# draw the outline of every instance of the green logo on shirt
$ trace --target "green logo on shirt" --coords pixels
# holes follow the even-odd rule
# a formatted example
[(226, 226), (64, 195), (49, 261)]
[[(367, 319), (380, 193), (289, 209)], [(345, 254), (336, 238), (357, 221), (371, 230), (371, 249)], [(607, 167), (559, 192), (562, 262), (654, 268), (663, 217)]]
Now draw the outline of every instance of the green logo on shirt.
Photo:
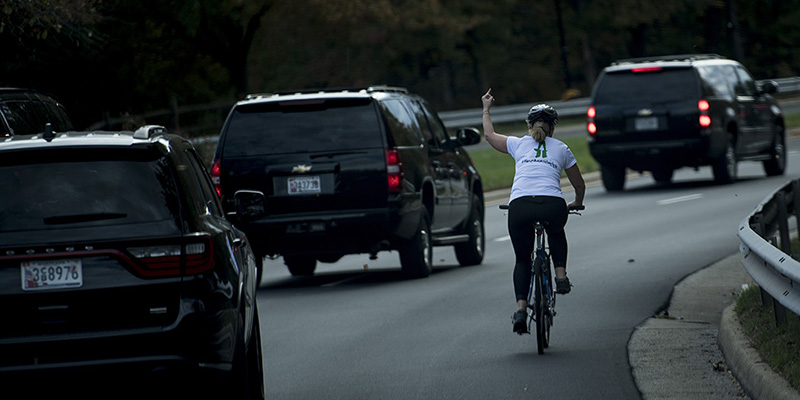
[(536, 150), (536, 158), (547, 158), (547, 151), (545, 142), (543, 141), (544, 142), (540, 142), (538, 147)]

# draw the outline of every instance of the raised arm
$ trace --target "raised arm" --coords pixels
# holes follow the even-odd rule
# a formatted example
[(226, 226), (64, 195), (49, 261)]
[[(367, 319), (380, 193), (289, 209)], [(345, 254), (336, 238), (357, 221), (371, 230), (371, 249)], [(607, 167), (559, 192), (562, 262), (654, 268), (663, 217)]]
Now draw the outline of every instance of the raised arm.
[(491, 88), (481, 98), (483, 106), (482, 124), (486, 141), (495, 149), (503, 153), (508, 153), (506, 142), (508, 137), (497, 133), (494, 130), (489, 110), (494, 102), (494, 98), (491, 94)]

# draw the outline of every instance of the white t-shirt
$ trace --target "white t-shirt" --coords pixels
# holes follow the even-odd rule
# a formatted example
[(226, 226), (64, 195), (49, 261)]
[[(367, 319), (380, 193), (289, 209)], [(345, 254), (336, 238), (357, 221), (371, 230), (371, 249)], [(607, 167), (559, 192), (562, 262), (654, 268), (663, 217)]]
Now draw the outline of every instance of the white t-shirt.
[(538, 143), (530, 135), (521, 137), (509, 136), (506, 143), (508, 153), (514, 158), (516, 170), (509, 202), (519, 197), (526, 196), (551, 196), (563, 198), (560, 183), (561, 174), (563, 170), (571, 167), (576, 164), (576, 159), (568, 146), (559, 140), (549, 137), (542, 143)]

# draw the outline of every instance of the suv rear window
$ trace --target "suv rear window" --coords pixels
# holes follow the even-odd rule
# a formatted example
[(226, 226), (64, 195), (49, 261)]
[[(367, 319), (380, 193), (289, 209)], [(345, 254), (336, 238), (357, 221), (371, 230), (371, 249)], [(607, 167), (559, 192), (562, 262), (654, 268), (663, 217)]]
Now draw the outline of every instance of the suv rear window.
[(665, 68), (657, 71), (641, 72), (634, 72), (630, 70), (607, 73), (602, 79), (594, 96), (595, 102), (601, 104), (646, 103), (663, 103), (686, 100), (699, 97), (699, 89), (695, 73), (692, 68)]
[(338, 150), (347, 150), (382, 147), (383, 143), (380, 124), (376, 108), (369, 99), (341, 99), (335, 100), (322, 100), (275, 102), (259, 104), (242, 105), (234, 109), (227, 128), (223, 152), (226, 157), (246, 156)]
[(14, 195), (0, 196), (0, 232), (8, 232), (52, 229), (56, 227), (73, 228), (159, 222), (168, 222), (177, 229), (174, 215), (178, 215), (178, 200), (175, 184), (164, 158), (152, 161), (130, 160), (66, 160), (61, 162), (8, 165), (5, 161), (0, 167), (0, 187)]

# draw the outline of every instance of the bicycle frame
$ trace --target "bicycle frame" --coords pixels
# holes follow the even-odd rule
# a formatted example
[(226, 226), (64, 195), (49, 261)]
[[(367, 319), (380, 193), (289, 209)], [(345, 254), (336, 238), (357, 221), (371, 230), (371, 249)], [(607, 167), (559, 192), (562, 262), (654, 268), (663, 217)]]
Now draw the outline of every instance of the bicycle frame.
[[(544, 349), (549, 347), (550, 331), (555, 313), (555, 296), (553, 288), (551, 265), (547, 245), (546, 234), (543, 224), (537, 221), (534, 226), (535, 234), (535, 242), (534, 249), (531, 255), (531, 281), (529, 286), (528, 303), (529, 314), (528, 329), (530, 333), (532, 322), (536, 323), (537, 350), (539, 354), (543, 354)], [(537, 269), (542, 270), (537, 275)]]
[(541, 264), (543, 268), (543, 276), (547, 278), (543, 282), (545, 288), (546, 302), (550, 311), (554, 312), (555, 298), (552, 288), (552, 273), (548, 249), (546, 243), (546, 234), (543, 225), (537, 221), (535, 224), (535, 243), (534, 250), (531, 255), (531, 281), (529, 286), (528, 303), (528, 308), (532, 309), (532, 301), (535, 277), (534, 265), (537, 257), (541, 260)]

